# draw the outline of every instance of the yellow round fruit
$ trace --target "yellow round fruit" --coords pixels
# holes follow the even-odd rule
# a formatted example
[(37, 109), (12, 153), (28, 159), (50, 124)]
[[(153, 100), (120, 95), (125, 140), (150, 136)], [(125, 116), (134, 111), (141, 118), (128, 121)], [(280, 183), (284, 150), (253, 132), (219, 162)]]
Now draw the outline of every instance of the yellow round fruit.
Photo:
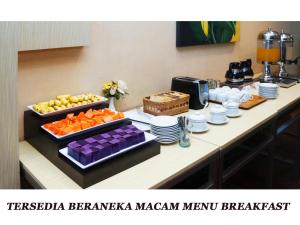
[(75, 96), (71, 96), (70, 99), (71, 102), (76, 103), (78, 102), (78, 98)]
[(69, 103), (67, 99), (63, 98), (62, 97), (61, 102), (63, 105), (67, 105)]
[(39, 112), (41, 109), (40, 105), (36, 104), (33, 106), (33, 108), (34, 110)]
[(61, 107), (59, 106), (54, 106), (54, 108), (56, 111), (61, 109)]
[(55, 106), (61, 106), (61, 101), (59, 100), (55, 100)]
[(83, 100), (86, 101), (89, 99), (87, 95), (84, 95)]
[(52, 107), (48, 107), (48, 112), (54, 112), (56, 110)]
[(55, 101), (54, 100), (50, 100), (48, 103), (49, 108), (50, 107), (53, 107), (55, 105)]
[(48, 113), (48, 112), (47, 108), (43, 108), (42, 110), (41, 108), (41, 113), (43, 114)]

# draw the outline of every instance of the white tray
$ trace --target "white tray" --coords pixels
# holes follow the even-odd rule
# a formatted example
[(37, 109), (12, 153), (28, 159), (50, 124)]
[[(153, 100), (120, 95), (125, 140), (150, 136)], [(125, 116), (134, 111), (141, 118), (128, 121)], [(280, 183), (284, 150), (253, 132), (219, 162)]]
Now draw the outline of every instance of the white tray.
[(113, 124), (117, 123), (126, 119), (127, 119), (126, 117), (121, 119), (120, 119), (109, 122), (103, 124), (99, 124), (79, 131), (64, 135), (60, 136), (53, 133), (44, 127), (44, 125), (41, 126), (41, 128), (51, 135), (57, 139), (61, 140), (67, 138), (84, 133), (86, 133), (88, 131), (92, 131), (99, 128), (103, 128)]
[(83, 108), (95, 106), (107, 101), (108, 99), (104, 97), (98, 95), (96, 96), (102, 98), (102, 100), (95, 102), (83, 105), (73, 107), (59, 110), (56, 111), (43, 114), (38, 112), (33, 109), (33, 105), (30, 105), (26, 107), (31, 110), (37, 114), (42, 117), (47, 117), (57, 115), (63, 113), (71, 112), (75, 110), (78, 110)]
[(147, 113), (144, 113), (142, 107), (139, 109), (134, 109), (127, 111), (124, 112), (125, 116), (134, 121), (140, 122), (148, 124), (150, 123), (150, 119), (155, 116), (152, 115)]
[(145, 141), (143, 142), (141, 142), (135, 145), (133, 145), (118, 152), (101, 159), (98, 160), (87, 165), (84, 165), (79, 162), (70, 156), (68, 154), (68, 149), (67, 147), (59, 150), (59, 153), (66, 157), (67, 158), (75, 164), (82, 169), (86, 169), (90, 167), (100, 163), (116, 156), (124, 153), (133, 149), (137, 147), (145, 144), (156, 139), (156, 136), (146, 132), (144, 132), (145, 136)]

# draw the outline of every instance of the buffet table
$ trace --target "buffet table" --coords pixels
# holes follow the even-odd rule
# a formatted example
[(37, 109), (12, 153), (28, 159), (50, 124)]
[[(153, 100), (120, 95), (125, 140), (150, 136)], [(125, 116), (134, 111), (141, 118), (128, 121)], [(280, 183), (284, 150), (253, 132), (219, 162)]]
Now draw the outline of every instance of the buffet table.
[[(241, 110), (242, 117), (230, 118), (229, 123), (223, 126), (209, 126), (209, 132), (198, 134), (193, 135), (200, 140), (206, 141), (218, 145), (222, 149), (226, 148), (244, 136), (248, 134), (252, 131), (256, 129), (263, 124), (275, 118), (279, 113), (295, 103), (300, 99), (300, 84), (294, 86), (287, 89), (281, 88), (279, 90), (279, 97), (274, 100), (269, 100), (251, 109), (247, 110)], [(208, 115), (210, 106), (211, 108), (215, 103), (210, 103), (209, 107), (204, 112)], [(196, 112), (196, 110), (190, 110), (186, 115)]]
[[(194, 134), (194, 137), (207, 142), (217, 144), (220, 148), (219, 179), (219, 188), (222, 188), (222, 184), (225, 182), (258, 154), (267, 148), (268, 157), (266, 162), (267, 166), (267, 171), (266, 188), (272, 188), (273, 174), (273, 143), (277, 136), (293, 123), (299, 121), (299, 113), (297, 118), (289, 119), (282, 124), (279, 122), (281, 118), (286, 116), (295, 108), (300, 107), (300, 84), (298, 84), (289, 88), (279, 88), (279, 95), (277, 99), (273, 100), (269, 100), (249, 110), (241, 110), (242, 117), (232, 118), (226, 126), (210, 126), (210, 131), (202, 134)], [(235, 161), (230, 159), (232, 156), (238, 154), (241, 156), (236, 157)], [(209, 107), (205, 112), (208, 116)], [(253, 142), (249, 145), (247, 142)], [(225, 164), (231, 164), (226, 166)]]
[[(175, 186), (196, 171), (208, 165), (209, 174), (208, 185), (203, 188), (221, 188), (224, 182), (246, 164), (262, 150), (268, 148), (268, 187), (272, 188), (272, 144), (277, 135), (282, 132), (290, 125), (299, 120), (299, 116), (300, 112), (291, 119), (281, 120), (285, 116), (300, 105), (300, 83), (287, 89), (280, 88), (278, 98), (274, 100), (269, 100), (249, 110), (242, 110), (242, 116), (237, 118), (231, 118), (228, 124), (221, 126), (217, 126), (209, 125), (209, 132), (198, 134), (193, 134), (191, 140), (191, 147), (186, 149), (180, 148), (178, 144), (168, 145), (162, 145), (160, 154), (90, 187), (92, 189), (123, 189), (127, 188), (134, 189), (165, 188), (170, 188)], [(19, 144), (21, 166), (24, 176), (35, 188), (44, 188), (48, 189), (55, 188), (81, 188), (76, 183), (56, 167), (35, 149), (25, 141)], [(241, 155), (241, 157), (233, 160), (231, 155)], [(196, 112), (191, 109), (186, 115)]]

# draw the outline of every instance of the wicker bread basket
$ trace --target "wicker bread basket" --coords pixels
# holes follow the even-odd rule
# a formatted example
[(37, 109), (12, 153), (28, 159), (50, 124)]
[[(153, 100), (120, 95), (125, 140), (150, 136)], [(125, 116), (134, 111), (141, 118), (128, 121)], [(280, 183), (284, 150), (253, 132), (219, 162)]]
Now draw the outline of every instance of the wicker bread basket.
[(160, 115), (174, 115), (186, 112), (189, 110), (189, 98), (190, 98), (189, 94), (174, 91), (170, 91), (168, 92), (160, 93), (158, 94), (146, 97), (143, 100), (143, 104), (144, 112), (147, 113), (157, 116)]

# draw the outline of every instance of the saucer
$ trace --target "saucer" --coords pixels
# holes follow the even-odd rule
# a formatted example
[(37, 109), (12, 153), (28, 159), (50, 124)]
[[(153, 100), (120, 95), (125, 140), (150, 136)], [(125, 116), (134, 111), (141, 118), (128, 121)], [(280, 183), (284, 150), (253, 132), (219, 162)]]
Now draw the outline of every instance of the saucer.
[(239, 113), (235, 114), (226, 114), (226, 116), (231, 118), (240, 117), (242, 115), (240, 111)]
[(201, 130), (192, 131), (194, 130), (192, 129), (190, 129), (188, 128), (189, 131), (193, 133), (201, 133), (205, 132), (209, 130), (209, 129), (208, 125), (207, 127)]
[(211, 118), (210, 118), (206, 121), (212, 124), (219, 125), (225, 124), (229, 122), (229, 118), (226, 118), (224, 121), (220, 122), (216, 122), (211, 120)]
[(157, 140), (157, 142), (159, 142), (161, 144), (171, 144), (176, 142), (179, 140)]

